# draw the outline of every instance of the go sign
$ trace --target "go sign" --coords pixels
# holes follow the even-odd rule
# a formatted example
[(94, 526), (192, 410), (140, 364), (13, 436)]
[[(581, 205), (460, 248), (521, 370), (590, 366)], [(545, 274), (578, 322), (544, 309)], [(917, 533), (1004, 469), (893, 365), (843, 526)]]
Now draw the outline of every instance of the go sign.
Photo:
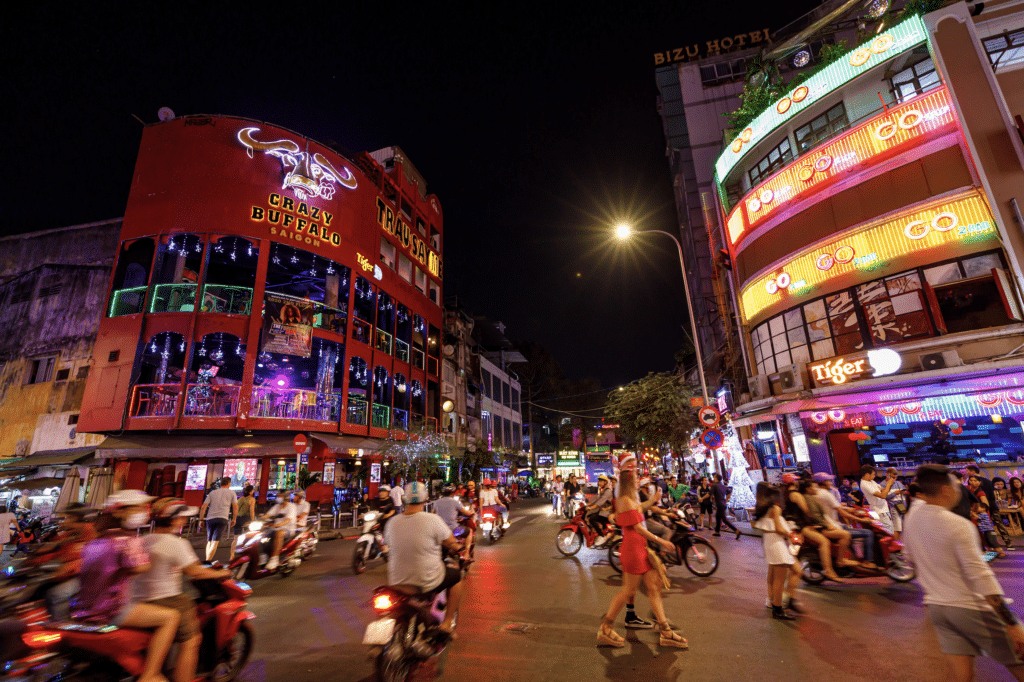
[(701, 435), (701, 441), (704, 446), (710, 449), (716, 449), (722, 446), (724, 439), (722, 431), (713, 428), (704, 430)]
[(715, 407), (710, 406), (706, 406), (698, 410), (698, 419), (705, 428), (711, 428), (717, 426), (720, 420), (721, 414)]

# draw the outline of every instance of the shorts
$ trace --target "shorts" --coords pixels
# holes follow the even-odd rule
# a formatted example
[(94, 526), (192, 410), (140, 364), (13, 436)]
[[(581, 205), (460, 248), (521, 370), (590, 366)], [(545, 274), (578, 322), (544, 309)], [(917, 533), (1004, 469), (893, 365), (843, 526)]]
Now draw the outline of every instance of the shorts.
[(941, 652), (948, 655), (978, 656), (983, 652), (997, 662), (1005, 666), (1012, 666), (1024, 663), (1016, 654), (1013, 644), (1006, 632), (1005, 626), (995, 613), (966, 608), (936, 605), (927, 605), (929, 617), (935, 629)]
[(713, 514), (713, 509), (711, 503), (701, 503), (700, 506), (700, 514)]
[(240, 516), (236, 518), (234, 529), (234, 534), (237, 535), (241, 534), (247, 530), (248, 530), (248, 527), (252, 520), (250, 516)]
[(206, 520), (207, 530), (208, 542), (216, 541), (220, 541), (228, 527), (228, 519), (222, 518), (210, 518)]
[(133, 609), (135, 604), (127, 601), (122, 607), (118, 613), (114, 617), (109, 620), (111, 624), (119, 627), (123, 625), (124, 622)]
[(149, 601), (145, 603), (177, 610), (180, 614), (180, 620), (175, 640), (180, 643), (188, 641), (200, 633), (200, 626), (198, 621), (195, 603), (192, 598), (184, 594), (179, 594), (173, 596)]
[(448, 589), (452, 587), (461, 581), (462, 573), (458, 567), (446, 566), (445, 572), (445, 576), (441, 583), (433, 590), (439, 592)]

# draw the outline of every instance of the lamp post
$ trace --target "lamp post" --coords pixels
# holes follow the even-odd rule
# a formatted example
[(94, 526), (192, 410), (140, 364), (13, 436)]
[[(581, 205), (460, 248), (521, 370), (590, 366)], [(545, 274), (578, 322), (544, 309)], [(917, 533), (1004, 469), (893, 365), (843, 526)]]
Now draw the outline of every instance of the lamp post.
[(634, 234), (661, 234), (670, 238), (676, 246), (683, 279), (684, 291), (686, 297), (697, 362), (698, 372), (705, 406), (710, 404), (703, 366), (703, 361), (697, 332), (692, 300), (688, 284), (687, 275), (680, 242), (674, 234), (660, 230), (646, 230), (634, 232), (629, 224), (622, 223), (615, 228), (616, 236), (621, 240), (625, 240)]

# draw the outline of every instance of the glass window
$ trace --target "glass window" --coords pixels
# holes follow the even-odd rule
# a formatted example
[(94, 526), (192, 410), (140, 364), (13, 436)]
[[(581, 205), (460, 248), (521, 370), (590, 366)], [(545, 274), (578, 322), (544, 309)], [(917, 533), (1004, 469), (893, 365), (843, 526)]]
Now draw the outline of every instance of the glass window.
[(427, 327), (426, 323), (422, 317), (418, 315), (413, 315), (413, 332), (412, 336), (413, 342), (413, 349), (412, 353), (413, 359), (413, 365), (421, 369), (425, 369), (426, 365), (426, 339)]
[(246, 347), (237, 336), (224, 333), (212, 333), (204, 336), (194, 348), (186, 393), (184, 415), (189, 416), (219, 417), (236, 415), (238, 393), (243, 377)]
[(762, 180), (766, 178), (789, 161), (793, 159), (793, 153), (789, 138), (785, 137), (777, 146), (771, 150), (750, 169), (748, 173), (750, 180), (752, 186), (757, 184)]
[(114, 274), (110, 300), (108, 307), (108, 317), (115, 317), (143, 312), (149, 280), (149, 275), (155, 252), (155, 245), (151, 238), (125, 241), (121, 246)]
[(57, 355), (31, 359), (28, 365), (28, 371), (25, 376), (25, 385), (44, 383), (51, 381), (53, 374), (53, 370), (57, 360)]
[(506, 406), (511, 406), (511, 396), (510, 387), (508, 383), (502, 382), (502, 404)]
[(381, 366), (376, 366), (373, 375), (372, 398), (373, 402), (372, 411), (372, 426), (376, 428), (389, 428), (391, 411), (391, 385), (388, 370)]
[(516, 412), (521, 412), (520, 398), (520, 394), (519, 389), (513, 387), (511, 390), (512, 401), (511, 408)]
[(422, 423), (422, 419), (424, 414), (425, 398), (422, 384), (417, 380), (412, 380), (409, 385), (410, 387), (410, 399), (411, 411), (414, 416), (414, 422), (416, 417), (419, 417), (419, 423)]
[(1004, 67), (1024, 62), (1024, 30), (1009, 31), (997, 36), (993, 36), (982, 40), (984, 46), (994, 70), (998, 70)]
[(412, 264), (410, 259), (400, 252), (397, 257), (398, 259), (398, 273), (405, 281), (411, 284), (412, 282)]
[(440, 285), (433, 280), (429, 280), (429, 297), (432, 302), (436, 304), (440, 305)]
[(430, 228), (430, 241), (431, 247), (434, 251), (439, 252), (441, 251), (441, 237), (439, 231), (431, 225)]
[(174, 332), (160, 332), (151, 337), (143, 348), (139, 374), (133, 390), (130, 414), (136, 417), (170, 417), (176, 414), (180, 392), (180, 383), (185, 371), (187, 352), (187, 345), (183, 336)]
[(370, 381), (367, 362), (359, 356), (350, 358), (349, 367), (349, 375), (346, 418), (347, 424), (366, 425), (367, 421)]
[(998, 254), (993, 253), (972, 258), (964, 259), (962, 262), (966, 278), (972, 278), (986, 276), (990, 276), (993, 269), (1002, 269), (1002, 264)]
[(490, 398), (492, 397), (491, 388), (491, 373), (484, 369), (481, 369), (481, 373), (483, 388), (483, 392), (486, 397)]
[(512, 430), (511, 428), (512, 424), (508, 419), (505, 419), (503, 423), (503, 442), (506, 447), (515, 447), (515, 443), (512, 438), (511, 434)]
[(408, 382), (405, 376), (400, 373), (395, 373), (394, 378), (394, 401), (393, 422), (394, 428), (401, 430), (408, 430), (409, 426), (409, 415), (410, 399)]
[(200, 272), (203, 261), (203, 237), (193, 234), (162, 235), (159, 245), (152, 280), (152, 291), (149, 308), (150, 313), (171, 312), (194, 312)]
[(227, 313), (249, 315), (251, 312), (253, 288), (259, 256), (258, 246), (243, 238), (234, 236), (224, 236), (211, 241), (210, 255), (202, 295), (201, 310), (205, 312)]
[(357, 276), (355, 280), (353, 307), (353, 338), (363, 343), (371, 344), (371, 329), (376, 319), (376, 297), (373, 285), (365, 278)]
[(351, 272), (349, 268), (310, 252), (273, 242), (268, 268), (265, 303), (268, 309), (277, 309), (289, 304), (299, 310), (312, 326), (329, 330), (340, 335), (345, 335)]
[(397, 251), (395, 246), (389, 242), (383, 235), (381, 238), (380, 257), (380, 261), (389, 268), (393, 270), (396, 268), (396, 257)]
[(415, 279), (415, 286), (418, 291), (423, 294), (427, 294), (427, 281), (428, 279), (425, 273), (419, 267), (414, 267)]
[(395, 357), (404, 362), (410, 362), (410, 346), (412, 335), (412, 317), (408, 309), (400, 303), (396, 303)]
[(341, 344), (318, 337), (312, 337), (309, 356), (284, 354), (263, 351), (258, 357), (254, 378), (253, 396), (257, 403), (252, 416), (337, 422), (340, 417), (343, 376), (344, 349)]
[(415, 225), (416, 225), (416, 229), (419, 233), (421, 235), (425, 237), (427, 236), (427, 232), (426, 223), (420, 218), (416, 218)]
[(503, 445), (502, 434), (503, 436), (503, 424), (504, 420), (500, 416), (494, 415), (492, 419), (493, 423), (493, 445), (497, 445), (499, 446)]
[(924, 269), (926, 281), (933, 287), (941, 285), (949, 282), (956, 281), (963, 278), (958, 263), (955, 262)]
[(929, 57), (896, 73), (890, 80), (893, 93), (898, 102), (903, 102), (938, 86), (940, 82), (931, 58)]
[(395, 320), (395, 316), (394, 305), (389, 295), (381, 291), (378, 296), (377, 324), (376, 339), (376, 346), (377, 350), (390, 354), (392, 351)]
[(848, 126), (848, 120), (843, 101), (839, 103), (805, 125), (795, 130), (795, 135), (798, 149), (801, 154), (821, 142), (830, 138)]

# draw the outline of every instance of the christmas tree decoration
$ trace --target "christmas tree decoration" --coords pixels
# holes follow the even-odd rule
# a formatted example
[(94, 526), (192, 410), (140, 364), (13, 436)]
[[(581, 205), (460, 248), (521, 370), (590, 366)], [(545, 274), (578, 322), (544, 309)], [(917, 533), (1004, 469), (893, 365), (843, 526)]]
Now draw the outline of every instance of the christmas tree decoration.
[(730, 508), (750, 508), (755, 506), (755, 498), (753, 490), (755, 483), (747, 471), (747, 461), (739, 438), (731, 421), (724, 421), (719, 427), (724, 435), (724, 450), (726, 455), (724, 461), (729, 471), (730, 478), (729, 483), (732, 487), (732, 492), (729, 503)]

